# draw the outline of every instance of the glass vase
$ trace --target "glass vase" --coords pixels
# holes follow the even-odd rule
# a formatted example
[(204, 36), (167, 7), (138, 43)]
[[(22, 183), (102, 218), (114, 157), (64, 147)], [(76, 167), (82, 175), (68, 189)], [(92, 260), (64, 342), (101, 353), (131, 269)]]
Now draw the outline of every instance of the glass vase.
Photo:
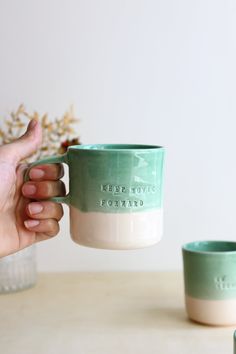
[(0, 293), (7, 293), (14, 292), (26, 289), (32, 287), (36, 284), (37, 277), (36, 256), (36, 246), (32, 245), (14, 254), (1, 258), (0, 259)]

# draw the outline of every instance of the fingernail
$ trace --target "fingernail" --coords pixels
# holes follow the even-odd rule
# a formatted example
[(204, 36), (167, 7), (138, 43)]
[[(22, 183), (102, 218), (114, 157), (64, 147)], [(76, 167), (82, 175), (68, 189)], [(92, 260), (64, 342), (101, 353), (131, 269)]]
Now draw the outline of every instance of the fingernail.
[(43, 209), (43, 208), (42, 204), (38, 203), (30, 203), (28, 206), (29, 211), (31, 215), (40, 213)]
[(25, 223), (24, 224), (26, 228), (32, 228), (38, 225), (39, 225), (40, 222), (37, 220), (27, 220), (23, 222)]
[(29, 175), (31, 179), (38, 179), (42, 178), (45, 174), (45, 172), (41, 169), (37, 168), (33, 168), (32, 171), (31, 169)]
[(32, 119), (29, 124), (28, 127), (27, 131), (29, 131), (35, 127), (37, 123), (37, 120), (36, 119)]
[(25, 184), (22, 189), (23, 194), (27, 196), (30, 196), (35, 194), (36, 190), (36, 189), (35, 185), (31, 184)]

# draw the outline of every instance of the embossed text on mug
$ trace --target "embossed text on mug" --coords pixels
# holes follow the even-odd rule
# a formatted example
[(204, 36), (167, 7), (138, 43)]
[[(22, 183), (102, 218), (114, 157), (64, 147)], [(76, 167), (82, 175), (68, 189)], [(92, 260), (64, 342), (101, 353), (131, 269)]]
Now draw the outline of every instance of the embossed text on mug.
[(145, 194), (156, 193), (157, 190), (155, 185), (140, 185), (127, 187), (122, 185), (114, 185), (107, 183), (109, 184), (103, 184), (100, 186), (100, 190), (103, 192), (105, 192), (115, 194), (129, 193), (136, 194)]
[(100, 199), (100, 206), (103, 207), (108, 207), (113, 208), (111, 207), (123, 208), (142, 207), (144, 204), (143, 200), (113, 200), (109, 199), (109, 200), (102, 199), (101, 201)]
[(125, 186), (119, 185), (106, 184), (102, 184), (101, 187), (101, 191), (103, 192), (107, 192), (115, 194), (116, 193), (125, 193), (127, 190)]
[(236, 289), (236, 280), (229, 280), (226, 275), (222, 276), (219, 276), (215, 277), (214, 281), (215, 283), (216, 289), (221, 290), (229, 290)]

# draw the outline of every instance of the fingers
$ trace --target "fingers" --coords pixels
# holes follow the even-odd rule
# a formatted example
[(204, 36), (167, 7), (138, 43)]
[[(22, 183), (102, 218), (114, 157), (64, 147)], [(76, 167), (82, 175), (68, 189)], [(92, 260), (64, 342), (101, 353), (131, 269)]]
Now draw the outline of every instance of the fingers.
[(26, 215), (30, 218), (24, 221), (25, 228), (35, 233), (36, 242), (42, 241), (57, 235), (59, 231), (59, 221), (63, 215), (63, 209), (61, 205), (50, 201), (43, 201), (39, 202), (33, 202), (29, 203), (26, 207)]
[(57, 180), (63, 177), (64, 176), (64, 172), (63, 165), (61, 164), (49, 164), (47, 165), (42, 165), (31, 168), (30, 173), (29, 171), (29, 176), (31, 180), (39, 181), (44, 180)]
[(63, 217), (63, 209), (61, 204), (59, 204), (49, 201), (43, 201), (39, 202), (33, 202), (29, 203), (26, 207), (26, 212), (27, 216), (33, 219), (41, 220), (46, 219), (54, 219), (58, 221)]
[(65, 196), (65, 192), (66, 192), (64, 183), (63, 182), (59, 180), (60, 181), (41, 181), (37, 182), (31, 181), (25, 183), (22, 188), (22, 193), (26, 198), (35, 199), (46, 199), (57, 196)]
[(65, 187), (63, 182), (59, 180), (64, 174), (64, 170), (62, 164), (50, 164), (48, 165), (42, 165), (35, 167), (30, 170), (29, 175), (31, 180), (23, 184), (22, 191), (23, 195), (27, 198), (34, 199), (47, 199), (51, 197), (60, 196), (65, 196)]
[(66, 192), (64, 183), (60, 179), (64, 174), (63, 166), (60, 164), (51, 164), (47, 165), (42, 165), (31, 168), (29, 174), (30, 180), (24, 183), (22, 187), (22, 193), (25, 198), (35, 200), (28, 203), (25, 208), (26, 218), (27, 218), (24, 222), (25, 228), (34, 233), (36, 238), (36, 242), (48, 239), (56, 235), (59, 231), (59, 222), (63, 215), (63, 209), (61, 205), (45, 199), (50, 199), (51, 197), (64, 196)]
[(37, 220), (31, 219), (29, 219), (24, 221), (24, 224), (27, 229), (41, 235), (37, 235), (35, 236), (40, 238), (37, 241), (41, 240), (42, 238), (43, 235), (43, 239), (48, 239), (46, 238), (56, 236), (59, 231), (59, 226), (58, 222), (54, 219)]

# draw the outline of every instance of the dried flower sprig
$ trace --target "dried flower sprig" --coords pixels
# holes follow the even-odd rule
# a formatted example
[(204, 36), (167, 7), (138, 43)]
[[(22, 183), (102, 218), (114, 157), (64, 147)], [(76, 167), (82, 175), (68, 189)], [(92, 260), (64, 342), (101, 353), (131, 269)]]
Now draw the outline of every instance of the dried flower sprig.
[(70, 145), (80, 144), (79, 136), (75, 137), (75, 131), (73, 127), (79, 120), (75, 117), (73, 107), (72, 105), (60, 118), (55, 118), (54, 120), (50, 120), (47, 113), (40, 116), (38, 112), (28, 113), (22, 103), (14, 113), (14, 111), (10, 113), (10, 117), (4, 120), (0, 129), (0, 144), (6, 144), (11, 142), (23, 134), (30, 119), (37, 119), (41, 123), (43, 135), (42, 147), (32, 155), (27, 161), (29, 163), (45, 156), (60, 154), (64, 153)]

